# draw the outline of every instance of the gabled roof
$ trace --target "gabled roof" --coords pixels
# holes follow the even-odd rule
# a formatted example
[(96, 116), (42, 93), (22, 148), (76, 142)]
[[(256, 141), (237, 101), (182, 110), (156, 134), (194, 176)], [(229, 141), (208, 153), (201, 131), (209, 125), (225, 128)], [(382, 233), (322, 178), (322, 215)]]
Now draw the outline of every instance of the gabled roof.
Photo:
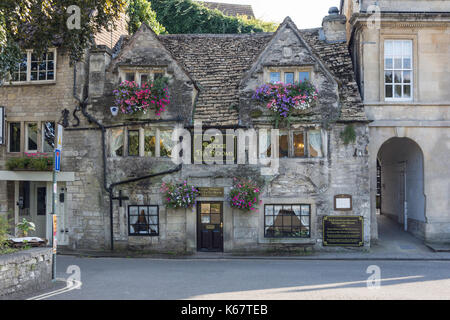
[(194, 119), (202, 120), (206, 124), (235, 125), (238, 121), (238, 114), (237, 107), (239, 103), (239, 93), (238, 88), (240, 80), (253, 63), (255, 58), (272, 35), (271, 33), (255, 33), (253, 34), (223, 35), (202, 34), (188, 35), (160, 35), (159, 39), (172, 53), (175, 58), (182, 64), (199, 86), (200, 90), (195, 112)]
[[(237, 125), (239, 121), (239, 114), (236, 108), (239, 104), (239, 86), (242, 80), (273, 37), (275, 33), (253, 33), (251, 34), (195, 34), (161, 35), (157, 36), (160, 42), (170, 53), (173, 58), (180, 64), (199, 89), (199, 93), (194, 115), (194, 119), (202, 120), (205, 125)], [(340, 100), (340, 121), (367, 121), (353, 71), (352, 63), (346, 43), (329, 43), (319, 39), (319, 32), (322, 28), (297, 30), (296, 31), (330, 76), (334, 78), (338, 84)], [(123, 41), (116, 49), (116, 54), (126, 48), (130, 42)]]
[(255, 18), (255, 16), (251, 5), (237, 4), (223, 3), (215, 2), (211, 2), (197, 1), (197, 2), (210, 9), (217, 9), (220, 11), (225, 15), (229, 16), (233, 16), (235, 17), (239, 15), (244, 15), (250, 18)]

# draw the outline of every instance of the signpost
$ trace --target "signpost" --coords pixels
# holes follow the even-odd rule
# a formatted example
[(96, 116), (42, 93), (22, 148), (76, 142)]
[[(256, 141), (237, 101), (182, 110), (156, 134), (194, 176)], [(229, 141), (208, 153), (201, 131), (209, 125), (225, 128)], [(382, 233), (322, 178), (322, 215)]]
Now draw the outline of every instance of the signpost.
[(52, 280), (55, 281), (56, 279), (56, 262), (57, 240), (57, 216), (56, 212), (57, 202), (56, 204), (57, 198), (56, 196), (57, 192), (57, 181), (56, 176), (57, 172), (60, 172), (61, 158), (62, 148), (63, 126), (58, 124), (57, 136), (57, 140), (56, 147), (54, 153), (54, 162), (53, 177), (52, 200), (52, 241), (53, 253), (52, 266), (53, 264), (52, 273)]

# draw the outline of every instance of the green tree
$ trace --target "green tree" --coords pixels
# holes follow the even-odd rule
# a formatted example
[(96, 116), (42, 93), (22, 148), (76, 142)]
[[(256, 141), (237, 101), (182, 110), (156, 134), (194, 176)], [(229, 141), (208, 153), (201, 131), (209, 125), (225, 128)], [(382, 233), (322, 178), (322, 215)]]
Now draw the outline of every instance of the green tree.
[(207, 8), (201, 4), (190, 0), (151, 0), (152, 7), (156, 14), (157, 20), (166, 28), (167, 32), (172, 34), (183, 33), (241, 33), (264, 32), (272, 32), (277, 28), (277, 24), (269, 22), (264, 22), (257, 19), (249, 19), (242, 17), (231, 17), (225, 15), (217, 9), (213, 10)]
[[(17, 62), (20, 61), (19, 47), (23, 49), (31, 48), (39, 55), (52, 46), (58, 46), (62, 49), (67, 51), (72, 62), (80, 60), (86, 48), (90, 45), (93, 35), (103, 29), (115, 28), (118, 20), (125, 9), (127, 0), (0, 0), (0, 78), (4, 78), (6, 74), (17, 67)], [(74, 11), (67, 11), (68, 7), (74, 5), (79, 8), (79, 28), (68, 28), (68, 18), (73, 17)]]
[(144, 0), (128, 0), (128, 6), (126, 12), (128, 16), (129, 20), (128, 25), (128, 32), (131, 34), (135, 33), (144, 21), (156, 34), (166, 33), (164, 26), (160, 24), (156, 18), (156, 12), (152, 10), (150, 1)]

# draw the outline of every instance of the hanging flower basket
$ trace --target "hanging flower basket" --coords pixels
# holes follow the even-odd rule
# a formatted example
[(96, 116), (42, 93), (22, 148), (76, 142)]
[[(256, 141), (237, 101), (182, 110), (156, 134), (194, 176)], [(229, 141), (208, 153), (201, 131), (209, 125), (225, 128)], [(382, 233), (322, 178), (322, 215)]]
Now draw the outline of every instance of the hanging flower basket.
[(234, 183), (229, 194), (228, 200), (231, 207), (239, 209), (246, 211), (253, 211), (257, 210), (256, 206), (259, 202), (259, 197), (261, 190), (254, 182), (242, 179), (238, 180), (239, 179), (234, 178)]
[(298, 83), (289, 84), (281, 83), (281, 82), (274, 84), (265, 84), (257, 88), (252, 98), (257, 101), (265, 104), (267, 108), (271, 111), (277, 127), (279, 121), (281, 120), (289, 119), (296, 111), (305, 110), (312, 107), (318, 98), (318, 91), (311, 82), (307, 81), (297, 82)]
[(145, 114), (151, 110), (155, 110), (155, 114), (158, 116), (165, 111), (167, 106), (170, 102), (170, 99), (167, 84), (168, 80), (165, 76), (152, 82), (151, 81), (143, 83), (140, 87), (135, 81), (125, 81), (121, 83), (117, 89), (113, 90), (113, 93), (115, 97), (115, 107), (117, 107), (120, 113), (125, 114), (143, 113)]
[(191, 207), (195, 205), (196, 199), (200, 194), (198, 189), (191, 185), (188, 185), (186, 181), (182, 182), (184, 183), (178, 185), (170, 183), (163, 183), (160, 190), (164, 193), (164, 197), (166, 204), (168, 208), (187, 208)]

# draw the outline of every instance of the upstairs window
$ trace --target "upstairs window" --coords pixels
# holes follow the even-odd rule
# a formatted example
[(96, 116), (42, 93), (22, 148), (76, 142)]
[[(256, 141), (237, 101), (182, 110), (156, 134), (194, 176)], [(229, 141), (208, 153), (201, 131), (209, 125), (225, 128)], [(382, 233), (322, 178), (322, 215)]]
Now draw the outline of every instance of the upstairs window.
[(150, 81), (153, 81), (158, 79), (164, 77), (165, 73), (166, 72), (162, 69), (157, 69), (151, 70), (145, 69), (141, 69), (137, 70), (121, 70), (120, 75), (120, 82), (125, 81), (130, 81), (130, 82), (134, 81), (140, 86), (142, 86)]
[(320, 129), (294, 129), (287, 131), (280, 131), (279, 138), (279, 158), (318, 158), (323, 157), (323, 153), (322, 132)]
[(273, 84), (280, 82), (291, 84), (297, 82), (302, 82), (306, 80), (311, 81), (311, 73), (310, 68), (306, 67), (282, 67), (280, 68), (269, 68), (268, 77), (267, 75), (266, 81)]
[(37, 139), (38, 133), (38, 127), (37, 123), (27, 123), (26, 126), (26, 132), (25, 130), (26, 135), (25, 139), (26, 143), (26, 152), (37, 152), (38, 148), (37, 141), (38, 143), (38, 137)]
[(170, 158), (172, 154), (172, 150), (175, 144), (172, 140), (172, 130), (168, 129), (163, 129), (146, 127), (133, 129), (119, 128), (111, 129), (109, 136), (109, 156), (112, 157), (135, 156), (144, 157), (153, 157)]
[(413, 70), (412, 51), (412, 40), (385, 40), (384, 45), (384, 78), (385, 100), (412, 100), (412, 74)]
[(21, 136), (21, 123), (19, 122), (13, 122), (9, 123), (9, 152), (21, 152), (20, 140)]
[(270, 83), (274, 83), (281, 82), (281, 73), (279, 72), (271, 72), (270, 75)]
[(23, 54), (22, 60), (18, 65), (18, 69), (13, 73), (11, 78), (12, 82), (18, 83), (25, 82), (38, 82), (54, 81), (56, 78), (55, 72), (56, 68), (56, 49), (53, 49), (39, 56), (30, 50)]
[(50, 153), (54, 151), (55, 133), (55, 122), (46, 121), (48, 122), (43, 122), (42, 137), (42, 146), (43, 152), (48, 153)]

